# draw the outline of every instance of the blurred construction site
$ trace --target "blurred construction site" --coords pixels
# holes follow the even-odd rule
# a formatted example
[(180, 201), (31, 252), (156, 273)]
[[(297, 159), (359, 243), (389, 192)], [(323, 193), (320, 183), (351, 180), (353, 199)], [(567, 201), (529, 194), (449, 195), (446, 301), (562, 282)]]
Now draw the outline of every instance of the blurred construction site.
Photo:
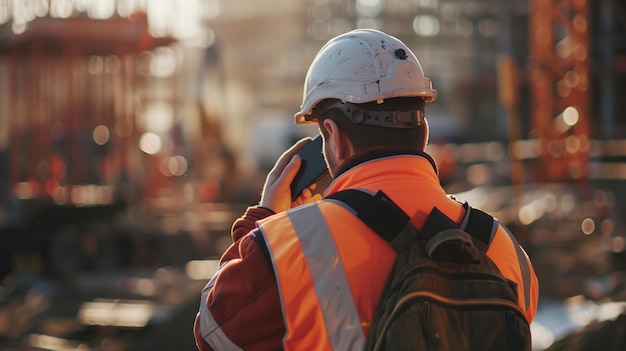
[[(355, 28), (378, 28), (404, 41), (414, 50), (440, 98), (426, 110), (432, 132), (428, 152), (434, 157), (447, 192), (491, 213), (509, 226), (532, 258), (540, 280), (541, 303), (533, 328), (534, 350), (623, 350), (626, 346), (602, 347), (601, 340), (626, 335), (626, 121), (626, 2), (619, 0), (23, 0), (0, 0), (0, 350), (195, 350), (192, 327), (202, 287), (217, 268), (217, 260), (230, 242), (230, 224), (250, 205), (257, 204), (265, 176), (278, 156), (296, 140), (317, 133), (315, 127), (295, 127), (292, 116), (299, 108), (306, 69), (321, 46), (331, 37)], [(582, 336), (610, 325), (613, 329), (585, 343)]]

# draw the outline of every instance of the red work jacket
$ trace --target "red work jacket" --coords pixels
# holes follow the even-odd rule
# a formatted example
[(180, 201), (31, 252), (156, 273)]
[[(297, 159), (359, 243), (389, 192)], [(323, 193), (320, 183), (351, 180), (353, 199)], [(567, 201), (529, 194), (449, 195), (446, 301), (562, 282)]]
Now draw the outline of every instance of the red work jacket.
[[(249, 209), (242, 219), (235, 223), (233, 233), (234, 245), (222, 256), (221, 267), (202, 293), (202, 301), (193, 331), (200, 350), (355, 350), (363, 349), (376, 304), (395, 255), (388, 245), (344, 207), (334, 201), (322, 200), (265, 218), (270, 212), (259, 208)], [(353, 167), (336, 178), (327, 191), (327, 195), (351, 187), (375, 192), (381, 189), (408, 214), (412, 215), (413, 224), (419, 229), (434, 206), (459, 224), (466, 214), (462, 205), (448, 197), (440, 184), (435, 171), (427, 159), (417, 155), (397, 155), (368, 161)], [(528, 257), (503, 224), (498, 221), (492, 232), (492, 242), (487, 253), (507, 278), (517, 283), (519, 303), (531, 322), (536, 311), (538, 290), (536, 276)], [(241, 231), (254, 229), (244, 236)], [(258, 225), (250, 229), (253, 219)]]

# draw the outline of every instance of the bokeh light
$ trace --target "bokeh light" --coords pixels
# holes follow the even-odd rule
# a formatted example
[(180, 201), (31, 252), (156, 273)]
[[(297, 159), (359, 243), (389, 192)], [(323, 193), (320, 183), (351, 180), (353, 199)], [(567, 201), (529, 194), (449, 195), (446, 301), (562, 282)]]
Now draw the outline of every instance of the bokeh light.
[(139, 146), (142, 151), (148, 154), (152, 155), (156, 154), (160, 152), (162, 147), (162, 143), (161, 139), (157, 134), (151, 133), (144, 133), (139, 140)]

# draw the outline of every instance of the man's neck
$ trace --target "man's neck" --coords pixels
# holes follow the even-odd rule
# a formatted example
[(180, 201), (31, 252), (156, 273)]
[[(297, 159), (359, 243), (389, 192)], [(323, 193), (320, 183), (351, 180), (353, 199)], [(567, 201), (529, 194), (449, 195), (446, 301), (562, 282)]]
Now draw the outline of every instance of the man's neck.
[(436, 164), (432, 157), (423, 151), (415, 149), (391, 146), (374, 147), (355, 154), (349, 158), (339, 167), (335, 178), (352, 168), (362, 163), (372, 160), (385, 157), (400, 155), (417, 155), (426, 158), (431, 164), (436, 174), (438, 174), (438, 169)]

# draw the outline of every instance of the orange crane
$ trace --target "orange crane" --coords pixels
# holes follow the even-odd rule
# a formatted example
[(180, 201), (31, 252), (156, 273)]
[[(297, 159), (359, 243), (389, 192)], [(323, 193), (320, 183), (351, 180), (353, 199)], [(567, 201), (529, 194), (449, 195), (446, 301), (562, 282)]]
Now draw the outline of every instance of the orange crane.
[(530, 137), (538, 141), (538, 155), (533, 172), (538, 182), (551, 181), (585, 181), (588, 175), (589, 128), (590, 114), (590, 52), (589, 48), (590, 4), (588, 0), (529, 0), (529, 43), (530, 53), (528, 71), (531, 102), (531, 121), (532, 129)]

